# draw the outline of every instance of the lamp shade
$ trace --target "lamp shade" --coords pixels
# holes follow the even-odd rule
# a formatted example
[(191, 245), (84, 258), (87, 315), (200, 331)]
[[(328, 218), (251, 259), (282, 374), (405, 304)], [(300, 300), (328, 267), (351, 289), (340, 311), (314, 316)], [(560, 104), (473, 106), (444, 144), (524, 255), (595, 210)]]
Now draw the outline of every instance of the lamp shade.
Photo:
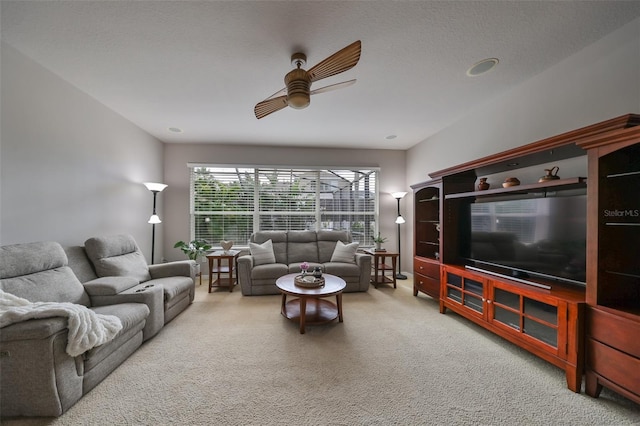
[(158, 224), (162, 222), (157, 214), (153, 214), (150, 218), (148, 222), (150, 224)]
[(406, 222), (404, 218), (402, 216), (398, 216), (395, 221), (396, 224), (404, 224)]
[(160, 183), (149, 182), (145, 182), (144, 184), (147, 188), (149, 191), (156, 192), (160, 192), (164, 190), (168, 185)]
[(407, 193), (408, 192), (394, 192), (390, 194), (396, 199), (400, 199), (404, 197)]

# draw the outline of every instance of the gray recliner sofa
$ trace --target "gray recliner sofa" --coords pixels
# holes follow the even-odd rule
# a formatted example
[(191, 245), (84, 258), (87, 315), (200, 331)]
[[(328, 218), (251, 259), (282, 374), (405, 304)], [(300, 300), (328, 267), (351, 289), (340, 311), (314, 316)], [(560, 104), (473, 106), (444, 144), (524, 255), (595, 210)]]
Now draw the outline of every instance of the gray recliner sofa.
[(309, 263), (311, 271), (315, 266), (320, 266), (324, 273), (335, 275), (344, 279), (346, 283), (345, 292), (363, 292), (368, 290), (371, 277), (371, 256), (359, 253), (354, 254), (352, 262), (332, 262), (331, 259), (338, 241), (346, 244), (353, 242), (349, 231), (327, 231), (262, 231), (254, 233), (250, 238), (251, 243), (263, 244), (271, 239), (275, 263), (256, 265), (252, 255), (246, 255), (238, 257), (238, 279), (243, 295), (258, 295), (281, 294), (274, 282), (280, 277), (287, 274), (300, 272), (300, 263), (305, 262)]
[(134, 238), (129, 235), (112, 235), (87, 239), (84, 246), (71, 246), (65, 248), (71, 269), (83, 284), (93, 303), (99, 305), (117, 303), (124, 300), (149, 304), (151, 314), (144, 331), (144, 341), (157, 333), (163, 326), (174, 318), (194, 301), (195, 293), (195, 285), (196, 265), (194, 261), (188, 260), (148, 265)]
[[(60, 416), (112, 372), (146, 340), (156, 334), (165, 324), (186, 308), (193, 299), (195, 288), (195, 261), (183, 261), (147, 266), (132, 237), (121, 235), (87, 240), (84, 246), (63, 247), (55, 242), (26, 243), (0, 247), (0, 290), (33, 302), (65, 302), (85, 306), (96, 313), (117, 316), (123, 327), (112, 340), (76, 356), (69, 355), (66, 350), (69, 339), (68, 318), (59, 316), (17, 322), (0, 329), (0, 414), (2, 418), (21, 416)], [(107, 276), (110, 267), (121, 276)], [(101, 266), (97, 268), (93, 262), (95, 258)]]
[(143, 343), (143, 329), (150, 312), (149, 307), (142, 303), (119, 303), (101, 306), (93, 306), (89, 295), (67, 264), (67, 257), (62, 247), (56, 242), (41, 242), (0, 247), (0, 287), (3, 291), (33, 302), (68, 302), (85, 306), (97, 313), (116, 316), (120, 319), (123, 327), (113, 340), (89, 350), (81, 355), (73, 357), (66, 352), (69, 331), (66, 317), (32, 319), (12, 324), (0, 330), (0, 350), (3, 355), (0, 359), (0, 402), (2, 417), (23, 416), (59, 416), (99, 383), (138, 348)]

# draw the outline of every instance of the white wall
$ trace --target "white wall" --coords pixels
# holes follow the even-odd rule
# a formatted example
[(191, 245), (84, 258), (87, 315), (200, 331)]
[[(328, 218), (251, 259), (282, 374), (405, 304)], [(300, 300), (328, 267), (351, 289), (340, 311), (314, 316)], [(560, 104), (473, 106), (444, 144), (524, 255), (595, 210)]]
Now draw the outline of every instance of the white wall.
[[(149, 260), (151, 243), (151, 226), (147, 222), (152, 210), (152, 194), (140, 183), (144, 181), (163, 181), (163, 148), (162, 143), (84, 93), (80, 91), (8, 45), (3, 42), (1, 50), (1, 72), (0, 213), (0, 241), (2, 245), (32, 241), (53, 240), (65, 245), (82, 244), (88, 237), (116, 233), (129, 233), (134, 236)], [(162, 255), (162, 246), (156, 243), (156, 262)], [(157, 241), (162, 241), (161, 228)]]
[(428, 173), (533, 142), (578, 128), (629, 113), (640, 113), (640, 22), (639, 18), (538, 75), (504, 95), (476, 108), (471, 114), (407, 151), (407, 183), (412, 184), (427, 180)]
[[(189, 175), (187, 164), (192, 163), (259, 165), (317, 166), (340, 167), (344, 166), (359, 167), (380, 167), (380, 224), (382, 235), (388, 238), (387, 246), (395, 250), (397, 246), (397, 226), (395, 222), (397, 207), (396, 201), (388, 193), (398, 191), (410, 191), (405, 179), (405, 152), (396, 150), (315, 149), (253, 146), (182, 144), (165, 144), (165, 182), (170, 186), (163, 192), (165, 211), (165, 231), (164, 252), (168, 260), (184, 259), (184, 255), (177, 249), (172, 248), (176, 241), (190, 239), (189, 218)], [(403, 255), (402, 270), (411, 270), (412, 266), (408, 256)], [(404, 240), (412, 238), (411, 229), (405, 226), (402, 230)]]

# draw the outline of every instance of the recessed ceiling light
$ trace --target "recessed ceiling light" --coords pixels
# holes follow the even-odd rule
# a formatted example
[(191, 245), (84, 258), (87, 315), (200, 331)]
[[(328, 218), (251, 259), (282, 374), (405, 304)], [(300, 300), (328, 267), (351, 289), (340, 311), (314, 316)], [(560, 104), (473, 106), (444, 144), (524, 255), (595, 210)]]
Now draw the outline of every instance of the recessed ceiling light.
[(500, 61), (496, 58), (489, 58), (480, 61), (470, 67), (466, 72), (467, 76), (474, 77), (488, 72), (494, 68)]
[(396, 138), (398, 136), (396, 135), (390, 135), (386, 137), (387, 140), (391, 140)]
[(182, 133), (183, 131), (182, 129), (175, 127), (172, 127), (168, 128), (169, 131), (175, 133)]

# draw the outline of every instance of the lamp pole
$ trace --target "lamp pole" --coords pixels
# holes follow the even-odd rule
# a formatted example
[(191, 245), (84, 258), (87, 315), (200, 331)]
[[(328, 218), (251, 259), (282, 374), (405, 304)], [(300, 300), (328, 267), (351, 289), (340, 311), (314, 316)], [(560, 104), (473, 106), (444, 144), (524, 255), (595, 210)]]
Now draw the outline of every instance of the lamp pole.
[(152, 233), (151, 256), (151, 264), (154, 264), (155, 240), (155, 228), (156, 224), (162, 223), (156, 211), (156, 206), (157, 194), (166, 188), (167, 186), (166, 184), (147, 182), (143, 184), (152, 192), (153, 196), (153, 211), (148, 223), (152, 224)]
[(403, 280), (407, 279), (407, 276), (401, 273), (401, 230), (400, 225), (406, 222), (402, 216), (400, 210), (400, 200), (408, 193), (404, 192), (395, 192), (391, 194), (397, 201), (397, 217), (395, 223), (397, 224), (398, 246), (398, 270), (395, 277), (397, 279)]

